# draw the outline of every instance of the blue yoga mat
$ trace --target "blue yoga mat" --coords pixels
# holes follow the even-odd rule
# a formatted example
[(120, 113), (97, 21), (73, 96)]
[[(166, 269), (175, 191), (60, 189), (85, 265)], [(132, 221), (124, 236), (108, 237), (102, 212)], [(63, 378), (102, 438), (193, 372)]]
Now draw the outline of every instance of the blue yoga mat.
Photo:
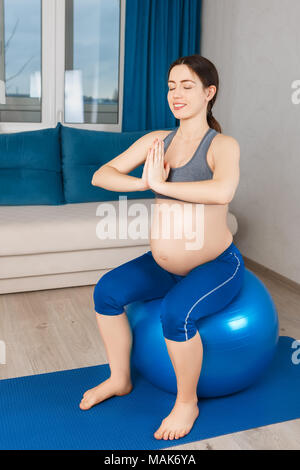
[(262, 426), (295, 419), (300, 417), (300, 364), (297, 364), (297, 349), (292, 348), (293, 338), (281, 335), (273, 362), (262, 379), (247, 390), (225, 397), (200, 399), (198, 404), (200, 413), (190, 433), (183, 438), (176, 440), (156, 440), (152, 435), (173, 407), (176, 396), (154, 387), (133, 371), (132, 376), (134, 388), (130, 394), (123, 396), (110, 398), (87, 411), (80, 410), (79, 403), (83, 393), (109, 377), (110, 373), (108, 364), (71, 370), (0, 380), (0, 449), (12, 450), (16, 449), (45, 450), (77, 449), (88, 450), (92, 449), (111, 450), (156, 450)]

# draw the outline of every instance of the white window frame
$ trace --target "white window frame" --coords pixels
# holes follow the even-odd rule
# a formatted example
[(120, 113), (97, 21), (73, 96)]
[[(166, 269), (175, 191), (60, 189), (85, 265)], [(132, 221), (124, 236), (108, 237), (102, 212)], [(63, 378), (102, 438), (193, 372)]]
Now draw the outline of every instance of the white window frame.
[(120, 33), (119, 56), (119, 64), (118, 123), (114, 124), (98, 124), (82, 123), (78, 124), (64, 123), (64, 93), (65, 59), (65, 0), (42, 0), (42, 58), (41, 62), (42, 76), (42, 122), (36, 123), (0, 122), (0, 133), (5, 133), (27, 131), (55, 127), (59, 121), (65, 126), (83, 129), (116, 132), (122, 132), (123, 100), (124, 68), (125, 42), (125, 22), (126, 0), (120, 0)]

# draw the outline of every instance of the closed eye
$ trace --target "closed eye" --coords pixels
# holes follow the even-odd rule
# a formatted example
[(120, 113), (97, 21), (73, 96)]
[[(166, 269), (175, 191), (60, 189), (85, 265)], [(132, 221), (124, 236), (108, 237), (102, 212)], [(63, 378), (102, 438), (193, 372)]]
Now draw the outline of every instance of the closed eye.
[[(184, 89), (192, 89), (192, 87), (184, 87)], [(176, 88), (171, 89), (170, 87), (169, 91), (171, 91), (175, 89)]]

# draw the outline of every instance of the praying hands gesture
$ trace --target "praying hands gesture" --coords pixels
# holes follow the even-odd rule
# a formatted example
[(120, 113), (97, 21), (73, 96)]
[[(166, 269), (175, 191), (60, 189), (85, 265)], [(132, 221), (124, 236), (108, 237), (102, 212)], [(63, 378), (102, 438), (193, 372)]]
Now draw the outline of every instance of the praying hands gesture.
[(156, 138), (153, 143), (151, 147), (149, 148), (143, 170), (142, 179), (144, 183), (145, 190), (150, 189), (154, 189), (155, 191), (156, 186), (163, 182), (165, 182), (168, 176), (170, 169), (169, 163), (164, 164), (164, 142)]

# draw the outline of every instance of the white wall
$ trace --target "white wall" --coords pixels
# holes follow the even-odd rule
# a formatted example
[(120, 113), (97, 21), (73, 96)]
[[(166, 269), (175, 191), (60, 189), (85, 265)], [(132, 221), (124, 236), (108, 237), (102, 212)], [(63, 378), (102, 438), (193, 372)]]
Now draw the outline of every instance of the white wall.
[(234, 239), (242, 254), (263, 265), (299, 283), (300, 281), (300, 104), (293, 104), (291, 98), (294, 91), (291, 87), (293, 81), (300, 80), (300, 0), (203, 0), (201, 50), (201, 54), (213, 62), (218, 70), (220, 79), (220, 89), (214, 108), (214, 115), (221, 125), (224, 134), (231, 135), (238, 140), (241, 150), (240, 167), (241, 171), (239, 187), (229, 208), (236, 216), (240, 227)]

